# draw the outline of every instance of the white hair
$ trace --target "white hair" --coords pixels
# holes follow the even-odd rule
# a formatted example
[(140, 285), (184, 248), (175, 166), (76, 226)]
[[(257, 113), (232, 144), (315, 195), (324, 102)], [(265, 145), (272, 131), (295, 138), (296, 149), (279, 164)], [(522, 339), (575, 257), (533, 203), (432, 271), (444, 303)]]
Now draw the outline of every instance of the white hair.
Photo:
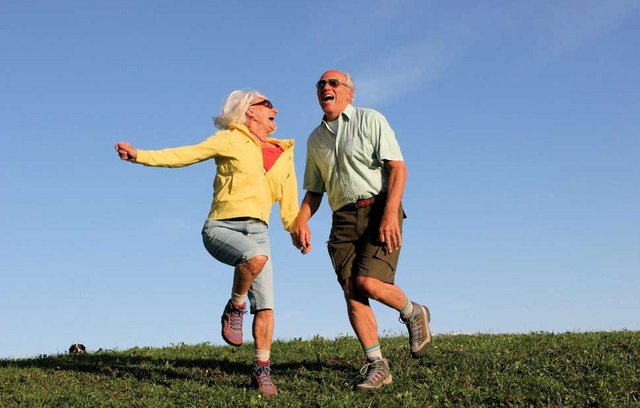
[(332, 68), (324, 72), (334, 71), (340, 73), (345, 76), (345, 83), (351, 90), (351, 102), (356, 99), (355, 98), (356, 88), (351, 76), (348, 72), (344, 72), (337, 69)]
[(347, 86), (351, 88), (352, 100), (352, 101), (355, 100), (355, 96), (356, 90), (355, 85), (349, 73), (345, 72), (342, 72), (343, 75), (345, 75), (346, 83)]
[(265, 97), (255, 90), (249, 91), (233, 90), (226, 99), (219, 115), (214, 117), (213, 120), (216, 127), (220, 129), (227, 129), (231, 124), (240, 125), (244, 125), (246, 120), (245, 114), (250, 105), (256, 98)]

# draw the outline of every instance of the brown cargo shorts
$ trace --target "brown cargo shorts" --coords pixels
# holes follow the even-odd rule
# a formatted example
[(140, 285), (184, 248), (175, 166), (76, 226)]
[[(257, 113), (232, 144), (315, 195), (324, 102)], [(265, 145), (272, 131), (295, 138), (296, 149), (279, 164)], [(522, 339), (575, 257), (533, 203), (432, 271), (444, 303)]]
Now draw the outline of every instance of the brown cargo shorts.
[[(329, 254), (340, 285), (344, 286), (345, 281), (352, 276), (365, 276), (375, 278), (393, 285), (399, 257), (400, 249), (389, 253), (384, 244), (379, 241), (379, 228), (385, 205), (384, 196), (379, 196), (371, 205), (359, 208), (353, 203), (333, 212), (332, 225), (329, 240), (327, 244)], [(399, 225), (401, 229), (405, 215), (401, 206), (398, 212)]]

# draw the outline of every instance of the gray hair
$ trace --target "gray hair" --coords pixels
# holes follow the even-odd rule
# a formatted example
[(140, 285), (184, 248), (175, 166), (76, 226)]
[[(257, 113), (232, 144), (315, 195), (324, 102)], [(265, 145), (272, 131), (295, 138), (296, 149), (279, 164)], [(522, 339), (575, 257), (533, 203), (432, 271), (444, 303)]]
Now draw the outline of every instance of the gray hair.
[(255, 99), (259, 97), (265, 97), (255, 90), (249, 91), (233, 90), (226, 99), (219, 115), (214, 117), (213, 120), (216, 127), (220, 129), (227, 129), (231, 124), (240, 125), (244, 125), (246, 119), (245, 115), (248, 108)]
[(351, 90), (351, 102), (356, 99), (355, 98), (355, 94), (356, 90), (355, 85), (352, 79), (350, 74), (348, 72), (344, 72), (334, 68), (335, 69), (330, 69), (325, 72), (331, 71), (335, 71), (340, 73), (345, 76), (345, 83)]
[(346, 80), (346, 84), (349, 88), (350, 86), (352, 96), (351, 101), (355, 100), (355, 96), (356, 90), (355, 85), (349, 73), (345, 72), (341, 72), (345, 75)]

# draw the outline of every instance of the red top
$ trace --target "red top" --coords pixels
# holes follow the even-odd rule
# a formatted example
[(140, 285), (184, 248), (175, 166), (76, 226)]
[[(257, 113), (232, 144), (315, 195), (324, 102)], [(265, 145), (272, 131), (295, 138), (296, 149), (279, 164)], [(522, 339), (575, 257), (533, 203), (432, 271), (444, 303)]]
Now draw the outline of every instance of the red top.
[(265, 171), (269, 171), (269, 170), (283, 151), (279, 146), (271, 145), (267, 147), (263, 146), (262, 148), (263, 160), (263, 164)]

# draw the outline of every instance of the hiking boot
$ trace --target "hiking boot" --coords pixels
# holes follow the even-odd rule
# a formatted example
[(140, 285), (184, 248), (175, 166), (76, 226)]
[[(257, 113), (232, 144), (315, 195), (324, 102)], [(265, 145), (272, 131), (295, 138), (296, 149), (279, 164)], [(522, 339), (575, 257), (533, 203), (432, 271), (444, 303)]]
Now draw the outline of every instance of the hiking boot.
[(234, 305), (230, 299), (224, 309), (221, 319), (222, 329), (222, 338), (229, 344), (233, 346), (241, 346), (243, 339), (243, 334), (242, 330), (243, 324), (243, 316), (246, 312), (246, 302), (239, 305)]
[(382, 387), (384, 385), (392, 384), (392, 376), (389, 368), (389, 364), (386, 358), (379, 359), (369, 362), (362, 367), (360, 373), (366, 376), (364, 381), (356, 385), (356, 391), (368, 391)]
[(414, 358), (419, 358), (425, 355), (432, 342), (432, 336), (429, 328), (430, 316), (429, 309), (425, 306), (412, 302), (414, 309), (411, 317), (407, 320), (401, 318), (401, 321), (407, 326), (409, 333), (410, 347), (411, 353)]
[(270, 368), (270, 361), (262, 362), (264, 361), (256, 361), (253, 369), (252, 378), (252, 385), (258, 388), (259, 392), (263, 395), (268, 397), (269, 396), (277, 395), (277, 387), (273, 383), (270, 376), (271, 369)]

